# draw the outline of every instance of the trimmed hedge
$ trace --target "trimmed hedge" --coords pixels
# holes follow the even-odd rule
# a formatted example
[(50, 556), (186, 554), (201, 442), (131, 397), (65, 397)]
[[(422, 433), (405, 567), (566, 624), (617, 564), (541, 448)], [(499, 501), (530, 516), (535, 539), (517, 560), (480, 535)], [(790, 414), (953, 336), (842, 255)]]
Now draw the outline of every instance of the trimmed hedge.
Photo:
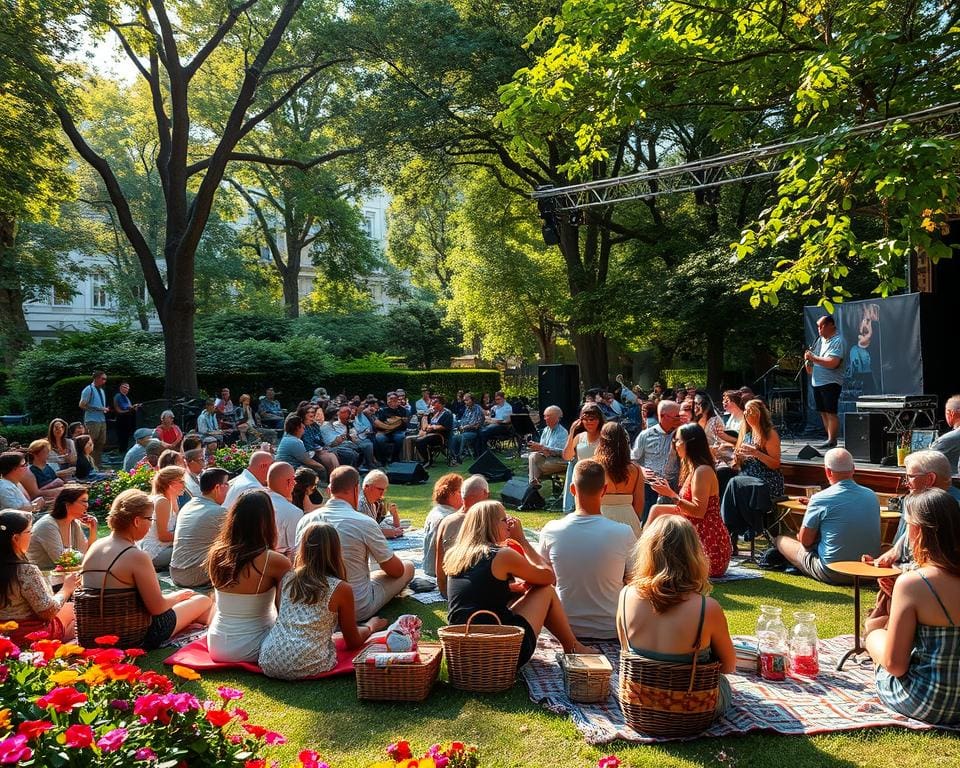
[(677, 368), (675, 369), (664, 369), (661, 373), (662, 379), (667, 387), (674, 389), (682, 388), (687, 382), (692, 383), (698, 388), (706, 388), (707, 372), (705, 368)]
[(6, 439), (10, 444), (17, 443), (21, 445), (26, 445), (34, 440), (46, 438), (48, 423), (35, 423), (27, 425), (4, 425), (0, 424), (0, 436)]
[(358, 394), (362, 397), (371, 392), (382, 399), (388, 391), (403, 387), (411, 403), (420, 398), (421, 387), (426, 386), (452, 400), (458, 390), (471, 391), (479, 397), (484, 392), (492, 393), (501, 388), (501, 373), (496, 370), (474, 369), (440, 369), (431, 371), (392, 369), (377, 371), (348, 371), (338, 372), (319, 382), (318, 386), (323, 386), (331, 396), (341, 393), (349, 395)]

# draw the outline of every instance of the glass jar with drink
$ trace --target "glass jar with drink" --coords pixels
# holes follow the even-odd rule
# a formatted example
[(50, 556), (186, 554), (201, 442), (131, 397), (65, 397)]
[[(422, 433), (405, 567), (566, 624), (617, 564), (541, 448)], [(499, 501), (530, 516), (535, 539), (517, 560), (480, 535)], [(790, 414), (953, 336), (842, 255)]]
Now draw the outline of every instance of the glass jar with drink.
[(775, 606), (761, 605), (761, 612), (757, 622), (757, 631), (758, 651), (760, 659), (761, 676), (765, 679), (773, 681), (784, 680), (786, 675), (787, 659), (787, 631), (782, 619), (782, 609)]
[(789, 640), (789, 668), (790, 676), (802, 680), (812, 680), (819, 674), (818, 649), (818, 635), (815, 621), (817, 617), (811, 612), (795, 612), (793, 615), (795, 623), (791, 630)]

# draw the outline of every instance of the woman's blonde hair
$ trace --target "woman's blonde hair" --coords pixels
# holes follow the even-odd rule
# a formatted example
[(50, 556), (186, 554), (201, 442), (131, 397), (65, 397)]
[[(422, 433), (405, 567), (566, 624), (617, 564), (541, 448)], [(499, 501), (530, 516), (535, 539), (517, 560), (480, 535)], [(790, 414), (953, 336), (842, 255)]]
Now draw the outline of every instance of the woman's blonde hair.
[(449, 576), (459, 576), (476, 564), (494, 548), (500, 544), (499, 538), (500, 522), (505, 514), (505, 509), (501, 503), (493, 500), (486, 500), (474, 504), (466, 513), (456, 542), (445, 555), (443, 562), (444, 572)]
[(158, 470), (153, 476), (151, 486), (153, 493), (157, 495), (165, 495), (170, 486), (175, 482), (180, 481), (184, 479), (185, 469), (179, 466), (167, 466)]
[(686, 595), (692, 593), (705, 595), (709, 593), (710, 585), (708, 580), (709, 564), (696, 530), (689, 521), (678, 515), (663, 515), (645, 526), (635, 549), (635, 566), (630, 584), (636, 589), (641, 598), (649, 600), (655, 612), (660, 614), (683, 601)]
[(295, 568), (285, 589), (285, 594), (292, 602), (310, 605), (327, 603), (330, 595), (330, 577), (346, 580), (345, 565), (343, 561), (340, 540), (335, 528), (328, 524), (316, 523), (308, 525), (301, 538), (295, 561)]
[[(746, 402), (743, 407), (744, 413), (753, 410), (757, 411), (759, 416), (759, 434), (754, 434), (752, 438), (752, 443), (757, 447), (762, 449), (765, 443), (774, 429), (770, 412), (765, 403), (759, 399), (753, 399)], [(736, 445), (738, 447), (743, 444), (747, 434), (752, 434), (753, 430), (744, 416), (739, 433)]]
[(107, 517), (108, 527), (114, 532), (122, 532), (128, 530), (132, 525), (137, 516), (147, 517), (152, 516), (154, 509), (154, 504), (144, 492), (138, 489), (129, 489), (122, 492), (115, 497)]

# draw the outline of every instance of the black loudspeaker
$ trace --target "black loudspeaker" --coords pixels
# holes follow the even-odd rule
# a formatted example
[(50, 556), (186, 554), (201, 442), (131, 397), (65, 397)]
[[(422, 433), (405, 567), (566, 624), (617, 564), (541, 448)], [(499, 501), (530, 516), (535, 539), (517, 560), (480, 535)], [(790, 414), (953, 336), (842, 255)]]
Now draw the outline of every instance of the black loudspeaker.
[(848, 413), (844, 414), (844, 444), (855, 460), (878, 464), (886, 455), (885, 437), (886, 417), (881, 413)]
[(822, 455), (819, 451), (809, 444), (805, 444), (799, 451), (797, 455), (797, 459), (806, 460), (821, 457)]
[(521, 511), (540, 510), (545, 508), (545, 501), (537, 488), (531, 485), (526, 479), (514, 478), (505, 484), (501, 491), (501, 499), (505, 507)]
[(470, 474), (481, 474), (491, 482), (500, 482), (510, 480), (513, 476), (513, 472), (491, 451), (487, 449), (469, 468)]
[(391, 483), (407, 485), (410, 484), (420, 484), (425, 483), (429, 478), (429, 474), (420, 462), (395, 462), (388, 465), (385, 469), (388, 478)]
[(553, 405), (559, 406), (563, 413), (562, 423), (568, 428), (577, 417), (580, 403), (579, 366), (572, 364), (550, 364), (538, 366), (538, 402), (540, 413), (548, 406)]

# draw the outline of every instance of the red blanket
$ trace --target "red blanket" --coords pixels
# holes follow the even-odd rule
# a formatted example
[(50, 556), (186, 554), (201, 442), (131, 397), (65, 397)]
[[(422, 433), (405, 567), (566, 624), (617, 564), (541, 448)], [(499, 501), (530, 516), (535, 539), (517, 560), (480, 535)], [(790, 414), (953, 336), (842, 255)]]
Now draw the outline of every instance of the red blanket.
[[(264, 674), (259, 666), (250, 662), (217, 662), (212, 660), (208, 651), (206, 638), (202, 637), (181, 648), (163, 661), (167, 665), (180, 665), (198, 671), (241, 669), (252, 673)], [(363, 648), (350, 650), (346, 648), (343, 639), (337, 639), (335, 643), (337, 654), (337, 663), (331, 670), (309, 679), (317, 679), (334, 676), (354, 673), (353, 659)]]

